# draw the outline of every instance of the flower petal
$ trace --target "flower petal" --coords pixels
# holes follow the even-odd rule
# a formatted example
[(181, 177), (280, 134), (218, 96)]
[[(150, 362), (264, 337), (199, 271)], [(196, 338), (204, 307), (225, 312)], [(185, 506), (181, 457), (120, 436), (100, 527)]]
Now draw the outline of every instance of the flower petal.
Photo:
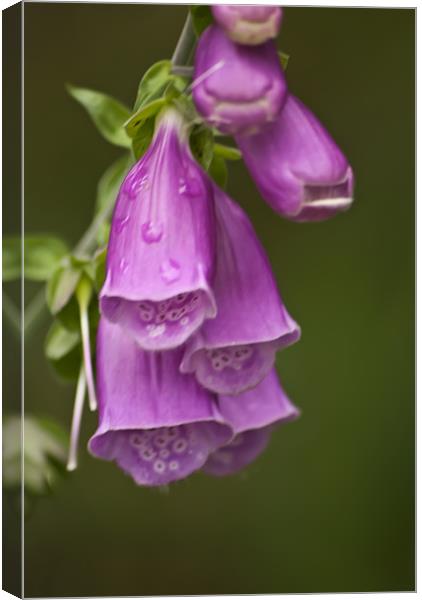
[(215, 187), (215, 201), (217, 224), (217, 262), (214, 289), (218, 310), (217, 317), (204, 323), (199, 333), (188, 343), (181, 367), (182, 372), (194, 372), (199, 382), (212, 391), (222, 394), (236, 394), (253, 387), (264, 378), (273, 366), (276, 351), (297, 341), (300, 336), (300, 328), (290, 316), (282, 302), (268, 260), (247, 216), (221, 189)]
[(297, 418), (300, 414), (298, 410), (290, 401), (279, 383), (276, 372), (272, 370), (266, 378), (253, 390), (244, 393), (236, 397), (231, 396), (219, 397), (220, 410), (227, 423), (231, 425), (236, 435), (228, 444), (218, 449), (211, 454), (203, 470), (210, 474), (218, 476), (229, 475), (243, 468), (254, 460), (267, 447), (272, 432), (277, 425)]
[(286, 97), (287, 87), (275, 45), (270, 41), (257, 47), (240, 46), (231, 41), (218, 26), (213, 25), (202, 34), (196, 50), (194, 70), (193, 97), (197, 110), (209, 124), (228, 134), (257, 131), (264, 124), (274, 120), (281, 109)]
[(162, 350), (179, 346), (208, 318), (215, 316), (214, 300), (209, 284), (213, 269), (214, 243), (214, 219), (212, 203), (212, 190), (205, 174), (191, 156), (183, 122), (179, 114), (171, 109), (164, 113), (154, 140), (146, 155), (133, 167), (121, 187), (114, 213), (108, 250), (106, 280), (100, 295), (100, 310), (107, 319), (122, 326), (146, 350)]
[(97, 372), (100, 418), (99, 428), (89, 442), (89, 449), (93, 455), (106, 460), (113, 460), (139, 484), (147, 486), (163, 485), (186, 477), (203, 466), (209, 454), (232, 437), (232, 430), (223, 420), (213, 396), (197, 384), (194, 378), (180, 374), (178, 370), (182, 350), (149, 353), (145, 352), (119, 327), (102, 318), (99, 325), (97, 345)]
[(346, 210), (352, 204), (353, 184), (353, 174), (347, 160), (325, 129), (312, 113), (295, 96), (289, 95), (282, 111), (273, 125), (255, 135), (235, 137), (245, 162), (263, 198), (280, 214), (294, 221), (320, 221)]

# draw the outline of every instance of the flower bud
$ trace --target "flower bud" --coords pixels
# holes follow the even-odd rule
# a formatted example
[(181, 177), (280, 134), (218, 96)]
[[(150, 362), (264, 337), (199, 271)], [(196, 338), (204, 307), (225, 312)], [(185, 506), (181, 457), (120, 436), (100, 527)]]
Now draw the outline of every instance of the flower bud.
[(215, 5), (211, 7), (213, 16), (216, 21), (223, 29), (227, 36), (231, 38), (234, 42), (247, 45), (258, 45), (277, 36), (281, 24), (282, 16), (282, 7), (274, 6), (246, 5)]
[(193, 99), (198, 111), (209, 124), (224, 133), (232, 135), (238, 133), (250, 133), (259, 131), (262, 126), (276, 118), (286, 98), (287, 88), (284, 75), (275, 45), (270, 41), (257, 47), (240, 46), (229, 39), (220, 28), (214, 25), (208, 28), (202, 35), (198, 44), (195, 57), (193, 91)]
[(353, 172), (346, 158), (325, 129), (309, 109), (293, 96), (289, 95), (282, 111), (274, 123), (255, 135), (238, 135), (235, 140), (242, 152), (243, 158), (262, 197), (279, 213), (289, 219), (297, 221), (317, 221), (324, 220), (349, 208), (353, 200)]

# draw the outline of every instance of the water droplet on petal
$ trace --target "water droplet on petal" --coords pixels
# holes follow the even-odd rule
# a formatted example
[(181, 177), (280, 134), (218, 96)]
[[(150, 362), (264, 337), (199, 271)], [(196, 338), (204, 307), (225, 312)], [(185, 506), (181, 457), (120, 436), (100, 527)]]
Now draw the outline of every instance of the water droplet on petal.
[(183, 195), (194, 196), (198, 196), (201, 192), (202, 188), (201, 183), (197, 178), (191, 177), (181, 177), (179, 180), (179, 193)]
[(119, 266), (120, 271), (123, 273), (127, 272), (129, 265), (128, 261), (124, 258), (123, 257), (120, 261)]
[(148, 189), (149, 187), (149, 177), (148, 175), (144, 175), (141, 180), (140, 184), (140, 188), (141, 190)]
[(149, 188), (149, 179), (148, 175), (144, 175), (140, 180), (139, 175), (140, 174), (136, 174), (127, 184), (126, 190), (130, 200), (134, 200), (138, 196), (140, 192)]
[(160, 241), (162, 237), (163, 233), (163, 225), (159, 222), (148, 221), (141, 225), (142, 236), (145, 242), (149, 243), (155, 243)]
[(166, 328), (166, 326), (165, 324), (161, 324), (159, 325), (158, 325), (149, 331), (149, 337), (151, 338), (155, 338), (161, 335), (165, 332)]
[(116, 218), (113, 223), (115, 230), (117, 233), (121, 233), (127, 225), (129, 221), (129, 216), (127, 216), (123, 218)]
[(167, 283), (171, 283), (177, 280), (180, 276), (181, 267), (178, 262), (171, 258), (163, 262), (160, 268), (160, 273), (163, 280)]

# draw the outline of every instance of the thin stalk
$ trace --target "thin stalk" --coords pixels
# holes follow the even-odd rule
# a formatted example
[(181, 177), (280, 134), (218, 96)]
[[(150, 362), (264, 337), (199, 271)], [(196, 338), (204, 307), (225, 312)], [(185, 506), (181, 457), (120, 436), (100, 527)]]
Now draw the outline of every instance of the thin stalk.
[(77, 458), (79, 437), (86, 387), (86, 382), (84, 365), (81, 364), (77, 385), (74, 406), (71, 429), (70, 443), (67, 467), (68, 472), (77, 469)]
[(95, 411), (97, 407), (95, 384), (92, 365), (90, 339), (88, 315), (88, 308), (92, 292), (91, 284), (87, 278), (83, 278), (79, 283), (75, 293), (78, 301), (80, 314), (80, 323), (82, 340), (83, 358), (86, 380), (88, 388), (89, 404), (91, 411)]

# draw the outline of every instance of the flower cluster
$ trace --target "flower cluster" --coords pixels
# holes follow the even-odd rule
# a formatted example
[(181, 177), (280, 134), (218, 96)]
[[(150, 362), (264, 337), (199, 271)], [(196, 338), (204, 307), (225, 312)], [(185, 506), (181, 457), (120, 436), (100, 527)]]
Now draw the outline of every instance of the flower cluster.
[[(109, 238), (105, 281), (100, 294), (100, 321), (97, 339), (97, 391), (100, 415), (99, 428), (88, 443), (92, 455), (114, 461), (140, 485), (159, 486), (181, 479), (200, 469), (214, 475), (228, 475), (248, 465), (264, 449), (275, 426), (299, 415), (279, 384), (274, 366), (276, 352), (300, 339), (300, 329), (283, 304), (267, 258), (247, 216), (194, 160), (189, 143), (189, 124), (175, 105), (165, 105), (157, 118), (151, 146), (129, 172), (119, 190)], [(317, 120), (288, 90), (273, 39), (283, 16), (279, 7), (221, 6), (212, 7), (215, 23), (204, 31), (196, 49), (193, 94), (196, 109), (207, 125), (234, 137), (263, 197), (281, 214), (294, 220), (323, 219), (347, 207), (351, 203), (352, 174), (345, 158)]]

